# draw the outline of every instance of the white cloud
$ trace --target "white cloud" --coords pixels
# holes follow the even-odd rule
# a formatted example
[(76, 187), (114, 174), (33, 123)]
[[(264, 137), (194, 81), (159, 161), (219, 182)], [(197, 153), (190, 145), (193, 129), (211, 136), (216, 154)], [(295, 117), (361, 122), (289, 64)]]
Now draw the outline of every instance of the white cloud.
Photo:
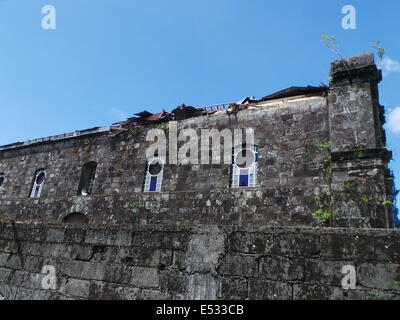
[(400, 64), (398, 61), (394, 60), (389, 57), (384, 57), (382, 61), (379, 63), (379, 67), (382, 68), (383, 72), (383, 75), (386, 76), (390, 74), (391, 73), (400, 73)]
[(398, 107), (394, 109), (388, 114), (388, 122), (387, 122), (389, 130), (396, 134), (400, 134), (400, 107)]

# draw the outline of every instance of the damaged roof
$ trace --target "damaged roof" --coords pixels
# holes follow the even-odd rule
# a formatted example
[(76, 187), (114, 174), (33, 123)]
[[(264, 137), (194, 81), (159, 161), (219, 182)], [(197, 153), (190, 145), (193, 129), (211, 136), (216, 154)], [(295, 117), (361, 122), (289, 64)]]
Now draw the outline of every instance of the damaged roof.
[(272, 100), (286, 98), (301, 95), (312, 95), (320, 93), (324, 93), (328, 91), (329, 87), (325, 85), (322, 85), (317, 87), (313, 86), (301, 87), (293, 86), (264, 97), (257, 102), (259, 102)]
[(50, 142), (67, 139), (102, 133), (108, 132), (112, 129), (119, 129), (140, 124), (147, 124), (165, 122), (172, 120), (179, 120), (208, 114), (216, 112), (222, 109), (226, 109), (237, 106), (243, 106), (271, 100), (280, 99), (303, 95), (309, 96), (325, 94), (329, 89), (325, 84), (317, 87), (313, 86), (301, 87), (293, 86), (264, 97), (258, 101), (255, 97), (247, 97), (235, 103), (229, 103), (209, 106), (198, 108), (182, 104), (175, 108), (170, 112), (164, 111), (154, 114), (145, 110), (135, 114), (135, 117), (131, 117), (123, 121), (111, 124), (115, 127), (98, 127), (90, 129), (75, 131), (75, 132), (52, 136), (45, 138), (30, 140), (0, 146), (0, 151), (29, 146), (35, 144)]
[(171, 114), (172, 113), (166, 112), (164, 109), (162, 112), (154, 114), (144, 110), (144, 111), (134, 114), (138, 117), (131, 117), (123, 121), (115, 123), (112, 124), (118, 126), (123, 126), (132, 123), (144, 123), (158, 121), (164, 120), (168, 120)]

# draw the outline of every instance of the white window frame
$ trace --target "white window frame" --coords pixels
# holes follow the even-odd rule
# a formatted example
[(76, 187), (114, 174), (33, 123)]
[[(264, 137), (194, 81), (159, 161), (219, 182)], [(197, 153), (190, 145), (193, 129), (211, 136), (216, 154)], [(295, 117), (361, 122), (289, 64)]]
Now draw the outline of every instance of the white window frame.
[[(254, 146), (248, 147), (235, 147), (233, 151), (232, 175), (231, 182), (231, 188), (246, 188), (242, 186), (239, 186), (240, 182), (240, 176), (242, 172), (247, 171), (248, 179), (248, 187), (258, 187), (257, 174), (257, 166), (258, 168), (257, 154), (259, 157), (258, 148), (255, 144)], [(240, 168), (236, 163), (236, 159), (239, 153), (243, 152), (244, 150), (248, 150), (254, 154), (255, 161), (250, 167), (244, 168)]]
[[(159, 192), (161, 191), (163, 176), (164, 172), (165, 160), (163, 157), (155, 157), (151, 159), (147, 162), (147, 167), (143, 192)], [(153, 162), (161, 162), (162, 169), (160, 171), (157, 175), (152, 175), (149, 171), (150, 167)], [(153, 177), (157, 177), (156, 190), (154, 191), (150, 191), (151, 181), (152, 176)]]

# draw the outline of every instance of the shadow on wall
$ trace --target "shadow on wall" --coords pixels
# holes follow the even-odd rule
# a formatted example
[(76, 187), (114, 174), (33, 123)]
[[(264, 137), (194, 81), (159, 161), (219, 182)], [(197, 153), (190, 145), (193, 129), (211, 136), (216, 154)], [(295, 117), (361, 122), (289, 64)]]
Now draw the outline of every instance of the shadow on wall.
[(68, 214), (67, 216), (63, 218), (63, 223), (67, 223), (84, 224), (88, 224), (89, 222), (89, 220), (84, 214), (76, 212), (74, 213)]

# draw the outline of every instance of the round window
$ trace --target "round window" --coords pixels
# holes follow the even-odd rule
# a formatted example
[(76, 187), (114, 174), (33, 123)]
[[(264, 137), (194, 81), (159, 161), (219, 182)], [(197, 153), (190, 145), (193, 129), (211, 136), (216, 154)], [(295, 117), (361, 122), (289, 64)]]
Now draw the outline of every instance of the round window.
[(250, 149), (242, 149), (236, 154), (235, 159), (235, 163), (240, 169), (244, 169), (249, 168), (254, 164), (256, 160), (256, 156), (254, 152)]
[(163, 163), (161, 159), (155, 159), (151, 161), (148, 167), (148, 173), (152, 176), (156, 176), (161, 173), (161, 172), (163, 169)]
[(45, 179), (45, 171), (44, 173), (43, 171), (39, 173), (36, 177), (35, 183), (38, 185), (42, 184)]
[(5, 179), (4, 175), (0, 175), (0, 188), (3, 184)]

